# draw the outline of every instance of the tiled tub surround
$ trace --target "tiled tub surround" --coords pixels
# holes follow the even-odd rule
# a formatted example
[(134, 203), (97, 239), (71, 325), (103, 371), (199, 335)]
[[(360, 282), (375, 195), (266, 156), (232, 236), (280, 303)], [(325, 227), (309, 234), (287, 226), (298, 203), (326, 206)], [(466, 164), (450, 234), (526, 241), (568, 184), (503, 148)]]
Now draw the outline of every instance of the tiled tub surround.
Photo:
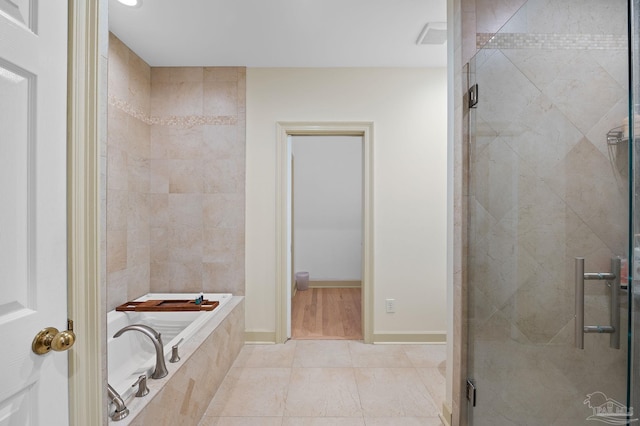
[(151, 68), (111, 33), (109, 43), (107, 175), (107, 310), (149, 292), (208, 292), (244, 295), (245, 141), (245, 69), (232, 67)]
[[(190, 311), (110, 311), (107, 316), (108, 378), (108, 382), (123, 399), (127, 399), (137, 391), (132, 386), (142, 373), (150, 378), (156, 366), (156, 350), (149, 337), (139, 332), (128, 332), (119, 337), (113, 337), (117, 332), (125, 327), (137, 324), (147, 325), (160, 334), (163, 345), (163, 353), (167, 361), (171, 358), (173, 345), (180, 347), (194, 335), (200, 328), (223, 310), (224, 305), (232, 299), (232, 294), (210, 294), (203, 294), (205, 300), (218, 302), (218, 306), (214, 310)], [(151, 300), (195, 300), (200, 294), (176, 293), (151, 293), (135, 300), (141, 302)]]
[(234, 296), (215, 316), (188, 340), (179, 345), (181, 360), (176, 364), (167, 362), (168, 376), (159, 380), (148, 379), (148, 385), (150, 392), (147, 396), (126, 401), (131, 414), (121, 421), (108, 423), (120, 426), (130, 425), (181, 426), (197, 425), (204, 414), (210, 402), (244, 345), (244, 296)]

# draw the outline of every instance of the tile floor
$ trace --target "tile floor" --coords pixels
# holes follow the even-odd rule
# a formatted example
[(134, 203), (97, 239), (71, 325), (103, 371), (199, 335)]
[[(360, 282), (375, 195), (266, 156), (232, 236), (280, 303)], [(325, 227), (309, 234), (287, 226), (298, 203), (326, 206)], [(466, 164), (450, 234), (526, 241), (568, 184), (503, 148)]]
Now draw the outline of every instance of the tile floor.
[(438, 414), (441, 409), (445, 391), (445, 345), (371, 345), (356, 341), (293, 340), (281, 345), (245, 345), (206, 411), (199, 426), (353, 426), (412, 426), (416, 425), (441, 426)]

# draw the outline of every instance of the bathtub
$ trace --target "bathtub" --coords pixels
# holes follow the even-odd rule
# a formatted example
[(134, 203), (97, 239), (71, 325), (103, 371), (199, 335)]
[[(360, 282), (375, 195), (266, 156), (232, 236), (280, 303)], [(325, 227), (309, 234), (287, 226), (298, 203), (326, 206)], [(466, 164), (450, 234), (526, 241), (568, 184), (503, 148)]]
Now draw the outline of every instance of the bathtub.
[[(136, 324), (144, 324), (149, 326), (160, 333), (164, 346), (164, 352), (166, 364), (169, 371), (179, 368), (187, 355), (186, 349), (193, 347), (192, 337), (215, 317), (226, 311), (225, 307), (233, 298), (231, 294), (204, 294), (205, 299), (219, 302), (218, 306), (211, 311), (161, 312), (124, 312), (110, 311), (107, 316), (107, 326), (108, 382), (121, 396), (126, 403), (132, 399), (137, 388), (132, 387), (140, 375), (146, 374), (148, 378), (148, 384), (151, 388), (159, 380), (149, 379), (155, 367), (155, 349), (149, 337), (137, 331), (128, 331), (117, 338), (112, 337), (116, 332), (127, 325)], [(153, 299), (194, 299), (199, 295), (174, 293), (169, 294), (151, 293), (135, 300), (142, 301)], [(181, 361), (175, 364), (169, 362), (172, 346), (178, 344)], [(120, 421), (116, 424), (129, 423)]]

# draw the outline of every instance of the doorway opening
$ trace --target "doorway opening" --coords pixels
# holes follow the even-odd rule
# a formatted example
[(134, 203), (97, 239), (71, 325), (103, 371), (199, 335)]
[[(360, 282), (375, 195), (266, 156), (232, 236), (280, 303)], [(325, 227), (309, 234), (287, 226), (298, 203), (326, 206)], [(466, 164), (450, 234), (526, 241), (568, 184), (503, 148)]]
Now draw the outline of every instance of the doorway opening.
[[(373, 123), (282, 123), (278, 124), (278, 186), (277, 243), (276, 330), (276, 342), (283, 342), (292, 337), (292, 298), (294, 291), (296, 262), (294, 258), (294, 218), (295, 212), (293, 200), (294, 189), (293, 180), (294, 167), (294, 159), (293, 137), (318, 136), (355, 137), (359, 140), (360, 150), (360, 199), (356, 202), (360, 203), (359, 243), (361, 247), (359, 252), (360, 258), (358, 262), (360, 269), (359, 274), (353, 275), (353, 262), (347, 262), (340, 268), (350, 268), (352, 276), (359, 278), (360, 290), (360, 327), (362, 339), (366, 342), (370, 342), (372, 325), (371, 314), (373, 275), (372, 255), (373, 251), (372, 224), (372, 175), (373, 153), (372, 147)], [(343, 281), (337, 286), (354, 287), (356, 279), (343, 280), (334, 278), (321, 280), (323, 286), (331, 286), (327, 281)], [(320, 262), (327, 262), (326, 255)], [(314, 292), (308, 294), (311, 298)]]
[(361, 302), (362, 254), (362, 136), (344, 135), (319, 135), (307, 136), (289, 136), (292, 153), (291, 161), (291, 236), (292, 278), (291, 339), (339, 339), (362, 340)]

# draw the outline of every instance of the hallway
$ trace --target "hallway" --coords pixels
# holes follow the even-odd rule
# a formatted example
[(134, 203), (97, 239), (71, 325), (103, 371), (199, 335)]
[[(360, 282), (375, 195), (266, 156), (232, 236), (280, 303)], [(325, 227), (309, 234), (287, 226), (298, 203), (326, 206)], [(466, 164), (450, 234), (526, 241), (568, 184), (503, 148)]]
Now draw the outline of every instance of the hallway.
[(296, 340), (301, 339), (356, 340), (362, 340), (361, 303), (361, 288), (311, 288), (304, 291), (297, 291), (292, 300), (292, 339)]
[(354, 341), (299, 340), (280, 345), (245, 345), (203, 417), (200, 426), (258, 425), (273, 426), (313, 425), (374, 426), (410, 426), (414, 425), (441, 426), (438, 416), (445, 394), (445, 345), (372, 345)]

